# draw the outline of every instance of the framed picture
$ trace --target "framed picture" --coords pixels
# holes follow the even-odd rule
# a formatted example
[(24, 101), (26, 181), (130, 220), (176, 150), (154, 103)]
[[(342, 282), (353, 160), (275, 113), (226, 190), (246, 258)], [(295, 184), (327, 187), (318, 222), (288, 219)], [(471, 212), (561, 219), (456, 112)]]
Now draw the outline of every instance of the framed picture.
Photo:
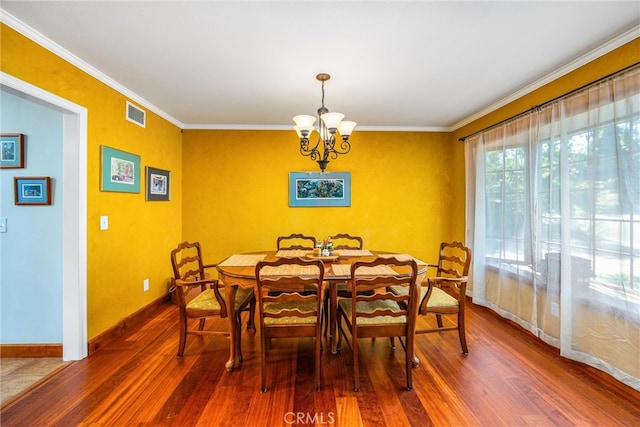
[(101, 191), (123, 192), (136, 193), (140, 193), (140, 156), (115, 149), (105, 146), (101, 146), (101, 154), (102, 158), (101, 165)]
[(351, 180), (349, 172), (326, 172), (322, 173), (314, 172), (289, 172), (289, 207), (306, 207), (310, 206), (314, 207), (325, 206), (351, 206)]
[(146, 201), (170, 201), (170, 171), (150, 167), (146, 167), (146, 183), (147, 187), (146, 192)]
[(24, 134), (0, 134), (0, 168), (24, 168)]
[(14, 189), (15, 205), (52, 205), (51, 194), (51, 181), (50, 177), (14, 177)]

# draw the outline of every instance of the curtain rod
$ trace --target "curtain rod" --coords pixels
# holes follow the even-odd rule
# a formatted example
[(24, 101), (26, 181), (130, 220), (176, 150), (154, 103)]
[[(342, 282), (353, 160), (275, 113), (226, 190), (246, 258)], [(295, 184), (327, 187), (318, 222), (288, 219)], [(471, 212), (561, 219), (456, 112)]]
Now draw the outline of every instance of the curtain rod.
[(556, 97), (539, 105), (532, 106), (529, 110), (524, 111), (482, 129), (463, 137), (459, 138), (458, 141), (465, 142), (465, 140), (480, 133), (490, 130), (496, 127), (525, 115), (535, 110), (543, 107), (561, 99), (569, 96), (577, 92), (620, 74), (640, 65), (640, 61), (633, 64), (622, 69), (607, 75), (587, 84)]

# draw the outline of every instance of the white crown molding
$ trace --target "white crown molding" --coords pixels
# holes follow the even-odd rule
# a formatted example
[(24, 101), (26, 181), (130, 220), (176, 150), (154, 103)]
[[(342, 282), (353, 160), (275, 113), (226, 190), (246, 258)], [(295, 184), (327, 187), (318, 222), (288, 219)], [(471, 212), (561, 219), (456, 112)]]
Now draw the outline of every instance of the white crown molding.
[(0, 8), (0, 21), (68, 62), (132, 100), (170, 122), (180, 128), (184, 127), (181, 122), (128, 89), (119, 83), (73, 54), (61, 46), (54, 42), (5, 11)]
[[(280, 125), (263, 125), (249, 124), (245, 125), (223, 124), (187, 124), (183, 123), (125, 87), (108, 76), (41, 34), (0, 8), (0, 21), (89, 74), (127, 97), (142, 107), (146, 108), (180, 128), (192, 130), (291, 130), (292, 126)], [(421, 127), (369, 126), (359, 126), (358, 131), (420, 132), (452, 132), (526, 95), (558, 78), (635, 39), (640, 37), (640, 24), (560, 68), (487, 107), (448, 127), (425, 126)]]
[(638, 25), (611, 40), (581, 56), (573, 61), (504, 98), (499, 101), (451, 126), (448, 131), (452, 132), (494, 111), (522, 97), (547, 84), (571, 72), (601, 56), (639, 37), (640, 37), (640, 25)]

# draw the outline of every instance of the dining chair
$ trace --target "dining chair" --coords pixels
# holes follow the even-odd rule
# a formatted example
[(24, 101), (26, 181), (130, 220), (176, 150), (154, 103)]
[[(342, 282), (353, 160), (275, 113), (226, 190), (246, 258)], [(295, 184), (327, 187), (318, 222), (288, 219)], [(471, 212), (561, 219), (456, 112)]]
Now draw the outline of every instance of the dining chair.
[[(180, 333), (177, 357), (182, 358), (184, 353), (187, 335), (215, 335), (230, 336), (229, 331), (212, 331), (204, 329), (206, 319), (215, 317), (226, 318), (229, 314), (229, 309), (226, 302), (224, 285), (221, 285), (217, 279), (212, 278), (206, 270), (216, 267), (216, 264), (203, 264), (201, 246), (199, 242), (184, 242), (179, 244), (171, 253), (171, 262), (173, 271), (172, 286), (171, 290), (174, 295), (179, 308), (180, 323)], [(253, 290), (239, 288), (236, 293), (235, 304), (235, 323), (238, 331), (236, 344), (238, 349), (240, 348), (241, 327), (241, 310), (250, 310), (247, 328), (255, 330), (254, 321), (255, 299)], [(197, 329), (189, 328), (189, 320), (199, 320)], [(238, 356), (242, 361), (242, 354)]]
[[(351, 249), (362, 250), (364, 245), (362, 237), (358, 236), (353, 236), (347, 233), (341, 233), (330, 236), (330, 237), (334, 244), (334, 250), (347, 249)], [(326, 337), (328, 329), (329, 315), (329, 300), (330, 296), (328, 292), (325, 296), (324, 307), (324, 311), (325, 315), (324, 320), (324, 333)], [(350, 293), (347, 290), (347, 284), (343, 282), (335, 285), (338, 298), (346, 298), (350, 297)]]
[(266, 363), (267, 345), (275, 338), (308, 337), (315, 337), (315, 385), (316, 391), (320, 390), (321, 366), (321, 327), (322, 305), (324, 290), (323, 282), (324, 276), (324, 266), (321, 260), (308, 260), (301, 258), (279, 258), (274, 261), (260, 261), (256, 266), (255, 273), (257, 284), (257, 295), (259, 319), (259, 326), (261, 338), (261, 391), (266, 393)]
[(299, 233), (295, 233), (287, 236), (279, 236), (277, 239), (277, 250), (291, 250), (298, 249), (307, 250), (305, 249), (313, 250), (316, 246), (316, 238), (312, 236), (307, 236)]
[[(353, 338), (350, 344), (353, 355), (353, 367), (355, 392), (360, 390), (358, 338), (399, 337), (405, 352), (406, 389), (412, 390), (412, 375), (413, 345), (417, 307), (417, 287), (416, 280), (418, 268), (415, 259), (400, 260), (393, 257), (379, 257), (371, 261), (357, 261), (352, 264), (349, 285), (350, 297), (339, 300), (338, 305), (339, 349), (346, 334), (343, 322)], [(390, 286), (406, 289), (406, 292), (398, 293), (389, 291)], [(363, 294), (364, 292), (374, 292), (370, 295)]]
[(352, 236), (347, 233), (339, 233), (330, 237), (334, 244), (334, 250), (345, 249), (363, 249), (363, 239), (359, 236)]
[[(463, 354), (468, 354), (465, 329), (465, 309), (466, 289), (472, 254), (471, 250), (460, 242), (441, 242), (439, 250), (438, 264), (427, 264), (427, 268), (435, 269), (435, 275), (427, 276), (421, 287), (420, 301), (418, 315), (435, 315), (437, 327), (416, 330), (416, 334), (450, 331), (458, 331), (459, 338)], [(457, 320), (445, 325), (442, 316), (456, 316)], [(405, 293), (403, 288), (391, 288), (395, 293)]]

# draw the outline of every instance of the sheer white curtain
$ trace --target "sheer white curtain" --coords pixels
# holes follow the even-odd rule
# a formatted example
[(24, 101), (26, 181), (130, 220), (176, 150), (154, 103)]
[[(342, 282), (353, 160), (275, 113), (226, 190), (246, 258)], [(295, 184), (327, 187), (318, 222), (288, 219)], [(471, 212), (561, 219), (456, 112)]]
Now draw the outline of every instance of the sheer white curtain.
[(636, 67), (466, 139), (467, 219), (467, 241), (474, 253), (472, 293), (474, 302), (488, 307), (519, 324), (546, 342), (559, 348), (562, 355), (595, 366), (640, 391), (640, 67)]

